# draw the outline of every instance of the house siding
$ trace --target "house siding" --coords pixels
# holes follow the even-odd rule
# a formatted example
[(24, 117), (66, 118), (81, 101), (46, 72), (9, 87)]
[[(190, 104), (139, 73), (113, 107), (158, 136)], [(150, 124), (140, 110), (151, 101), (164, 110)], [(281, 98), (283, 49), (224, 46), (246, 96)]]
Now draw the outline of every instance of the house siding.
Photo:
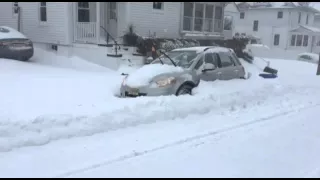
[(22, 9), (22, 32), (31, 39), (35, 42), (46, 43), (62, 44), (64, 45), (68, 44), (68, 35), (69, 37), (67, 22), (68, 22), (69, 14), (68, 12), (69, 8), (68, 3), (64, 2), (47, 2), (47, 24), (40, 24), (39, 19), (39, 2), (20, 2), (19, 4)]
[[(39, 2), (18, 2), (21, 9), (21, 32), (29, 38), (36, 43), (48, 43), (65, 45), (70, 43), (69, 36), (69, 26), (67, 25), (69, 21), (69, 10), (70, 8), (69, 3), (63, 2), (47, 2), (47, 21), (45, 24), (41, 24), (39, 20)], [(17, 17), (13, 17), (13, 13), (12, 2), (2, 2), (0, 9), (0, 21), (1, 25), (6, 25), (17, 29)]]
[(180, 29), (181, 7), (182, 7), (180, 2), (164, 2), (164, 6), (163, 10), (153, 10), (153, 2), (130, 2), (130, 18), (128, 22), (134, 25), (136, 32), (142, 36), (147, 36), (152, 35), (155, 33), (157, 37), (161, 37), (174, 38), (180, 37)]
[(0, 11), (0, 25), (2, 26), (6, 26), (13, 27), (11, 28), (17, 29), (18, 23), (18, 17), (13, 15), (13, 2), (1, 2)]

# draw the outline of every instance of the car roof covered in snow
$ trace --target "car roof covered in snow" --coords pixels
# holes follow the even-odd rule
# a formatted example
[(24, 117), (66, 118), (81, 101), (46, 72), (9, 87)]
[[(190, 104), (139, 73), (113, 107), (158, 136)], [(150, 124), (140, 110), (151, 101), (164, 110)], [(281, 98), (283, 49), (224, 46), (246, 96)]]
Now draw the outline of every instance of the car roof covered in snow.
[(26, 36), (25, 36), (18, 31), (10, 27), (4, 26), (0, 26), (0, 39), (19, 39), (23, 38), (21, 39), (26, 39)]
[(178, 48), (171, 51), (196, 51), (198, 53), (202, 52), (207, 49), (211, 51), (220, 52), (229, 52), (231, 51), (227, 48), (215, 46), (198, 46), (194, 47), (180, 48)]

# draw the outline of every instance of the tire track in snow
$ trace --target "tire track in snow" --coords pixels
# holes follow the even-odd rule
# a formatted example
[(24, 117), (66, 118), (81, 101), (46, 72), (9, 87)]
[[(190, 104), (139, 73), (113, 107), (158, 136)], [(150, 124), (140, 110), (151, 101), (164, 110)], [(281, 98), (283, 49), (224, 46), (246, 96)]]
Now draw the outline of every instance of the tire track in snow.
[[(261, 118), (251, 121), (244, 123), (239, 124), (213, 131), (186, 138), (151, 149), (142, 151), (138, 151), (122, 156), (109, 160), (98, 163), (82, 168), (77, 169), (70, 171), (64, 173), (54, 177), (52, 178), (63, 178), (76, 174), (80, 173), (97, 168), (109, 165), (118, 162), (123, 161), (140, 156), (151, 153), (159, 151), (164, 149), (169, 148), (201, 139), (204, 138), (236, 130), (260, 123), (267, 121), (270, 121), (276, 118), (287, 115), (296, 113), (319, 106), (320, 106), (320, 103), (318, 103), (313, 105), (302, 107), (297, 109), (276, 113), (272, 115)], [(316, 170), (311, 172), (306, 176), (311, 177), (316, 176), (320, 169), (316, 169)]]

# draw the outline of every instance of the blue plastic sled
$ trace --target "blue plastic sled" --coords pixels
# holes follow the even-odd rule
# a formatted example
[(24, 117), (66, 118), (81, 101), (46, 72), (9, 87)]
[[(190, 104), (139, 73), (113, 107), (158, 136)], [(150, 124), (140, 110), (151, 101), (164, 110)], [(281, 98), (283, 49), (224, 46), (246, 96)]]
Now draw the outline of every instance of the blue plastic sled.
[(272, 79), (277, 78), (277, 75), (275, 74), (270, 74), (262, 73), (258, 75), (261, 77), (267, 79)]

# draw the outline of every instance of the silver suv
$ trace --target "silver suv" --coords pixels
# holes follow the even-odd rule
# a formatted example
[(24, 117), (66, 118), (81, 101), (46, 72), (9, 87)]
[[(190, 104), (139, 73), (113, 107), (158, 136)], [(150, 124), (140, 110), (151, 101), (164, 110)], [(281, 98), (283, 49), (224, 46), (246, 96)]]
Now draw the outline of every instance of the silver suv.
[(200, 80), (209, 81), (245, 78), (245, 70), (244, 68), (235, 54), (231, 49), (220, 47), (200, 47), (195, 47), (175, 49), (163, 55), (156, 59), (150, 64), (142, 67), (124, 78), (120, 89), (120, 93), (121, 97), (153, 96), (170, 95), (176, 95), (191, 94), (193, 88), (199, 86)]

